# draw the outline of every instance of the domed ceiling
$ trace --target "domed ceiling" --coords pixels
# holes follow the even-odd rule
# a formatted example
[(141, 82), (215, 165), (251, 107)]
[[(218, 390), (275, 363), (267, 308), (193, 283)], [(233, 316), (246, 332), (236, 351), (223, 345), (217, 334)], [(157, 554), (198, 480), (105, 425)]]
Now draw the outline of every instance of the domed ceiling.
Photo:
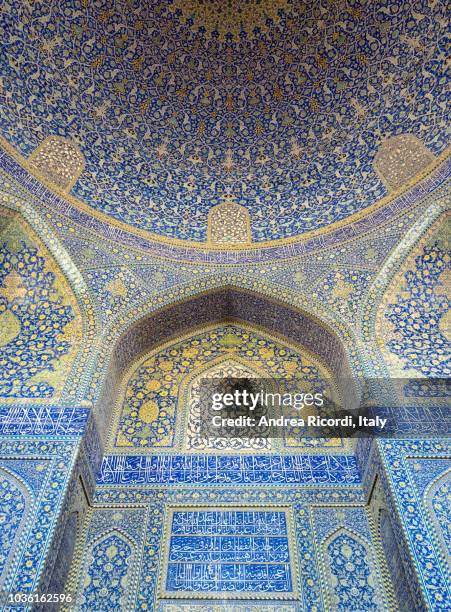
[(415, 133), (435, 155), (445, 149), (445, 66), (446, 4), (435, 0), (397, 3), (391, 0), (350, 2), (275, 0), (162, 1), (104, 0), (58, 1), (4, 0), (1, 9), (1, 131), (5, 139), (26, 157), (49, 135), (59, 135), (77, 141), (87, 163), (71, 193), (97, 212), (162, 237), (202, 242), (206, 240), (208, 210), (231, 196), (251, 213), (252, 240), (259, 242), (292, 237), (336, 223), (370, 206), (387, 193), (371, 165), (382, 139), (398, 133)]

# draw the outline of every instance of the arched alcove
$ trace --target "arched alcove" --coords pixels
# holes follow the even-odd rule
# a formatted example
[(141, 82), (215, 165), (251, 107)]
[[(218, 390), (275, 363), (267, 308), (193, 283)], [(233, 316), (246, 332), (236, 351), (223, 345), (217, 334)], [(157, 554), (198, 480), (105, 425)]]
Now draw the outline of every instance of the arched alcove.
[(245, 435), (230, 439), (224, 438), (212, 438), (203, 434), (201, 430), (202, 408), (201, 385), (203, 380), (225, 379), (229, 378), (238, 379), (256, 379), (268, 377), (268, 372), (257, 367), (251, 362), (241, 358), (235, 354), (230, 355), (218, 357), (203, 367), (198, 368), (182, 382), (178, 396), (179, 402), (183, 407), (183, 422), (181, 427), (184, 450), (190, 451), (194, 450), (204, 452), (208, 451), (219, 452), (231, 450), (242, 452), (259, 452), (271, 450), (271, 440), (267, 438), (251, 438)]
[(301, 346), (325, 365), (337, 380), (346, 380), (346, 388), (340, 389), (342, 400), (349, 407), (354, 406), (357, 400), (358, 394), (356, 387), (352, 382), (352, 372), (343, 343), (329, 327), (312, 315), (261, 294), (229, 286), (200, 294), (153, 312), (139, 320), (122, 335), (116, 343), (112, 351), (100, 398), (95, 407), (95, 415), (102, 438), (105, 440), (111, 421), (112, 409), (116, 401), (120, 383), (127, 369), (143, 355), (172, 338), (179, 337), (191, 330), (220, 322), (241, 322), (265, 331), (289, 343)]
[[(215, 393), (220, 389), (224, 392), (231, 379), (245, 378), (247, 388), (251, 378), (256, 379), (254, 392), (281, 393), (287, 384), (292, 393), (322, 393), (333, 401), (339, 401), (339, 393), (333, 373), (314, 355), (303, 346), (287, 342), (262, 329), (239, 322), (226, 321), (195, 328), (162, 344), (141, 356), (126, 371), (119, 385), (108, 445), (108, 453), (223, 452), (230, 453), (280, 451), (291, 449), (325, 447), (344, 447), (342, 439), (311, 438), (304, 432), (288, 427), (282, 436), (271, 436), (269, 428), (238, 430), (225, 434), (211, 428), (212, 423), (209, 404), (205, 404), (205, 395), (201, 399), (201, 384), (204, 379), (216, 380), (214, 385)], [(293, 414), (305, 417), (307, 408), (301, 412), (299, 407)]]
[(381, 595), (381, 587), (372, 550), (370, 544), (357, 534), (346, 528), (340, 528), (325, 539), (321, 546), (326, 566), (329, 601), (330, 609), (345, 612), (349, 610), (380, 610), (389, 608), (382, 606)]
[(136, 551), (136, 543), (118, 529), (111, 529), (100, 536), (90, 545), (83, 572), (85, 577), (82, 591), (79, 595), (77, 603), (77, 610), (88, 612), (93, 609), (93, 605), (100, 606), (104, 609), (126, 609), (127, 605), (129, 580)]
[(19, 477), (15, 474), (6, 469), (2, 468), (0, 471), (0, 548), (1, 552), (0, 559), (0, 585), (3, 585), (8, 574), (11, 569), (11, 564), (15, 555), (17, 554), (19, 542), (29, 509), (32, 502), (31, 493)]
[(208, 215), (208, 240), (211, 245), (228, 245), (245, 244), (251, 242), (251, 227), (249, 211), (245, 207), (238, 204), (230, 197), (222, 203), (211, 208)]

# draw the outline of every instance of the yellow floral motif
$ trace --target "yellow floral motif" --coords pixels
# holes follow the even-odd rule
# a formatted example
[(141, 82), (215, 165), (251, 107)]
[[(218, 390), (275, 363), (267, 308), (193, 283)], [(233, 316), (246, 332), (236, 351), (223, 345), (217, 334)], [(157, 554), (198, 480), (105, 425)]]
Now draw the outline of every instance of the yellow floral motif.
[(0, 288), (0, 295), (2, 295), (8, 299), (11, 300), (15, 298), (22, 298), (26, 296), (27, 290), (23, 285), (20, 276), (14, 270), (5, 278), (4, 286)]
[(109, 282), (106, 286), (107, 291), (111, 293), (114, 297), (123, 297), (127, 296), (127, 289), (123, 281), (119, 278), (115, 278), (115, 279)]
[(183, 356), (186, 357), (191, 358), (196, 357), (199, 351), (198, 349), (194, 347), (190, 347), (190, 348), (184, 350), (183, 352)]
[(451, 342), (451, 310), (448, 310), (443, 316), (440, 321), (439, 326), (440, 331), (444, 335), (448, 342)]
[(15, 338), (20, 332), (20, 321), (11, 311), (7, 310), (0, 315), (0, 327), (1, 331), (0, 338), (0, 346), (5, 346)]
[[(136, 364), (127, 379), (112, 434), (115, 448), (152, 448), (173, 446), (176, 428), (177, 414), (181, 409), (178, 405), (179, 391), (185, 380), (197, 371), (204, 370), (207, 364), (226, 355), (231, 351), (238, 357), (260, 368), (263, 374), (272, 377), (279, 376), (299, 377), (308, 388), (314, 391), (325, 388), (324, 380), (331, 376), (308, 357), (294, 349), (261, 335), (257, 332), (231, 325), (224, 325), (178, 340), (159, 349), (151, 355), (143, 358)], [(296, 447), (296, 439), (290, 436), (289, 444)]]
[(231, 348), (241, 345), (241, 341), (236, 335), (232, 334), (226, 334), (223, 338), (221, 343), (224, 347)]
[(334, 298), (348, 298), (352, 294), (353, 290), (353, 286), (349, 283), (342, 280), (339, 280), (336, 284), (333, 290), (332, 294)]
[(150, 423), (156, 420), (158, 416), (159, 412), (159, 408), (157, 403), (153, 400), (149, 400), (144, 404), (141, 407), (139, 411), (139, 416), (142, 421), (146, 423)]
[(173, 12), (180, 10), (182, 15), (181, 19), (185, 22), (189, 19), (193, 19), (192, 29), (197, 32), (202, 27), (209, 36), (214, 32), (218, 32), (220, 39), (223, 40), (227, 34), (232, 34), (235, 38), (239, 38), (241, 32), (246, 32), (249, 37), (253, 36), (256, 29), (266, 32), (268, 18), (274, 22), (278, 22), (280, 9), (287, 11), (290, 7), (290, 0), (257, 0), (246, 2), (239, 0), (232, 1), (212, 0), (205, 2), (198, 0), (176, 0), (169, 6)]
[(275, 354), (274, 350), (273, 349), (265, 348), (261, 348), (259, 352), (262, 357), (268, 359), (273, 358)]
[(164, 361), (159, 364), (160, 369), (164, 371), (168, 371), (172, 369), (173, 365), (173, 362), (169, 361)]
[(146, 389), (150, 391), (156, 391), (161, 387), (161, 383), (153, 378), (146, 383)]
[(40, 399), (59, 396), (67, 379), (67, 375), (81, 341), (81, 317), (77, 302), (69, 284), (51, 255), (23, 219), (16, 217), (5, 209), (0, 209), (0, 217), (10, 220), (5, 230), (0, 226), (0, 385), (2, 396), (8, 399), (16, 397), (28, 397)]

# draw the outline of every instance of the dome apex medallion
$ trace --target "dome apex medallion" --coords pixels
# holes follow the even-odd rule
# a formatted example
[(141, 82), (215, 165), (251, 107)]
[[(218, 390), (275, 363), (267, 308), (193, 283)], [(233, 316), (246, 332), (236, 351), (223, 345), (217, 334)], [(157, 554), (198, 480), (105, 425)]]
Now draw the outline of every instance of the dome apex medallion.
[(181, 0), (174, 0), (170, 6), (171, 11), (179, 13), (183, 22), (190, 24), (193, 31), (204, 32), (208, 37), (217, 36), (220, 40), (224, 40), (228, 37), (238, 38), (244, 34), (251, 39), (255, 33), (268, 32), (268, 23), (277, 23), (280, 19), (281, 11), (288, 11), (290, 4), (289, 0), (191, 0), (187, 1)]

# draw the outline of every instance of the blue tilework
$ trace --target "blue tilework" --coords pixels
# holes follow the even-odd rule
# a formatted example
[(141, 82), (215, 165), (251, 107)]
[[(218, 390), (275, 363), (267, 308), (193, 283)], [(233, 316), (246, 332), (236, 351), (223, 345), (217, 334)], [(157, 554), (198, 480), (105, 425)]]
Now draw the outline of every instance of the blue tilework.
[(388, 568), (390, 572), (397, 601), (400, 612), (415, 612), (420, 609), (415, 602), (409, 587), (409, 582), (406, 575), (402, 559), (397, 544), (390, 516), (384, 509), (381, 514), (379, 521), (379, 525), (381, 541), (384, 550)]
[[(71, 344), (64, 334), (65, 327), (74, 319), (75, 315), (71, 306), (65, 304), (55, 285), (55, 274), (47, 268), (45, 259), (39, 253), (37, 249), (22, 242), (20, 248), (13, 252), (4, 242), (0, 247), (0, 289), (5, 288), (7, 283), (15, 276), (18, 287), (7, 293), (7, 297), (0, 295), (0, 315), (11, 317), (18, 327), (0, 348), (0, 395), (4, 397), (29, 398), (48, 398), (54, 395), (55, 388), (47, 381), (34, 382), (35, 375), (55, 371), (55, 363), (70, 350)], [(13, 297), (8, 300), (8, 293)], [(9, 323), (12, 328), (14, 323)]]
[(264, 19), (264, 9), (256, 3), (255, 20), (259, 14), (264, 27), (254, 25), (234, 35), (217, 36), (214, 23), (204, 24), (201, 12), (177, 10), (179, 3), (154, 0), (148, 3), (115, 0), (106, 7), (101, 1), (84, 5), (72, 0), (50, 7), (44, 3), (23, 4), (17, 0), (6, 0), (1, 37), (4, 45), (1, 66), (4, 82), (0, 125), (5, 138), (27, 156), (48, 134), (66, 136), (79, 142), (87, 165), (73, 192), (94, 208), (126, 223), (174, 238), (205, 240), (207, 211), (229, 192), (251, 211), (254, 239), (258, 241), (295, 235), (343, 219), (384, 195), (386, 190), (372, 169), (372, 160), (383, 137), (404, 132), (416, 134), (436, 153), (446, 146), (446, 92), (440, 90), (446, 67), (445, 39), (447, 19), (443, 2), (402, 3), (394, 9), (389, 0), (380, 0), (374, 5), (350, 3), (345, 6), (283, 3), (283, 11), (274, 10), (274, 20)]
[(92, 550), (92, 562), (88, 569), (89, 585), (83, 593), (83, 602), (79, 609), (86, 612), (90, 612), (94, 609), (109, 611), (123, 609), (125, 586), (124, 579), (127, 572), (127, 564), (132, 552), (130, 544), (118, 534), (113, 533), (98, 543)]
[(194, 485), (261, 484), (268, 485), (321, 484), (336, 485), (361, 483), (355, 457), (351, 456), (303, 456), (299, 455), (287, 456), (241, 456), (237, 457), (221, 456), (122, 456), (112, 455), (104, 457), (102, 465), (97, 481), (99, 485), (165, 484), (170, 485), (190, 484)]
[[(335, 609), (340, 612), (347, 612), (354, 610), (359, 612), (380, 610), (375, 599), (374, 583), (370, 579), (371, 572), (368, 562), (368, 557), (366, 549), (363, 544), (346, 533), (341, 533), (328, 544), (327, 549), (329, 556), (331, 571), (334, 578), (335, 592), (337, 601)], [(350, 572), (351, 566), (354, 571)]]
[(33, 406), (0, 406), (0, 435), (6, 436), (41, 435), (49, 436), (72, 435), (81, 435), (85, 430), (89, 415), (89, 409), (82, 407)]
[[(405, 369), (413, 368), (422, 376), (434, 378), (445, 378), (451, 375), (450, 361), (451, 357), (451, 345), (441, 327), (442, 317), (449, 311), (451, 303), (446, 293), (445, 275), (451, 270), (451, 251), (436, 241), (433, 245), (425, 246), (421, 254), (415, 258), (415, 268), (407, 271), (405, 275), (405, 284), (395, 304), (390, 304), (385, 315), (394, 327), (395, 337), (387, 342), (388, 349), (403, 361)], [(409, 395), (447, 395), (447, 385), (440, 385), (425, 392), (418, 382), (409, 387)]]
[[(136, 593), (133, 588), (129, 588), (129, 597), (134, 599), (134, 605), (129, 598), (124, 605), (137, 610), (158, 610), (157, 601), (164, 600), (172, 605), (176, 612), (195, 610), (198, 603), (221, 610), (225, 597), (225, 593), (210, 588), (211, 584), (205, 583), (206, 590), (182, 590), (166, 591), (167, 562), (171, 563), (171, 538), (189, 538), (196, 545), (173, 549), (175, 559), (182, 555), (187, 564), (206, 566), (204, 555), (214, 556), (217, 564), (221, 556), (230, 554), (230, 540), (240, 538), (248, 542), (250, 538), (285, 538), (285, 521), (260, 521), (256, 529), (255, 521), (233, 521), (230, 517), (245, 516), (250, 510), (255, 516), (285, 513), (288, 505), (294, 523), (293, 532), (289, 531), (289, 548), (290, 560), (299, 566), (299, 572), (292, 572), (292, 587), (298, 592), (280, 591), (273, 594), (282, 598), (274, 608), (285, 612), (285, 599), (290, 610), (299, 612), (316, 608), (320, 612), (327, 610), (324, 594), (329, 581), (318, 565), (318, 541), (311, 516), (317, 508), (338, 518), (338, 523), (351, 524), (361, 533), (368, 533), (367, 567), (371, 569), (375, 601), (380, 601), (380, 610), (387, 609), (380, 578), (380, 568), (372, 547), (372, 536), (368, 529), (361, 489), (354, 487), (285, 487), (264, 489), (257, 487), (219, 487), (149, 488), (131, 485), (123, 488), (98, 487), (92, 514), (86, 526), (86, 535), (83, 541), (83, 559), (91, 559), (92, 548), (111, 532), (120, 533), (123, 540), (142, 542), (142, 563), (130, 562), (127, 577), (129, 584), (140, 584)], [(228, 591), (227, 606), (237, 606), (237, 612), (264, 612), (274, 596), (269, 592)], [(259, 549), (256, 553), (278, 555), (276, 562), (283, 565), (286, 547), (281, 547), (280, 553), (270, 549)], [(171, 512), (181, 517), (176, 528), (172, 529)], [(229, 566), (245, 562), (226, 558), (225, 564)], [(79, 589), (83, 591), (85, 572), (79, 576)], [(361, 566), (347, 569), (352, 574), (361, 570)], [(198, 545), (201, 531), (205, 534), (202, 545)], [(178, 603), (183, 601), (186, 607), (178, 609)], [(219, 542), (228, 542), (219, 550)], [(202, 520), (192, 519), (202, 515)], [(253, 532), (239, 535), (241, 531)], [(178, 574), (180, 582), (184, 575)], [(172, 563), (181, 563), (180, 558)], [(254, 533), (260, 529), (261, 535)], [(209, 545), (205, 549), (205, 539)], [(206, 569), (203, 576), (209, 575)]]
[(213, 511), (178, 511), (173, 513), (165, 591), (208, 592), (212, 591), (274, 593), (287, 592), (292, 591), (287, 524), (285, 512), (233, 511)]
[[(26, 508), (21, 507), (22, 499), (5, 490), (5, 499), (1, 506), (3, 511), (7, 513), (9, 500), (15, 499), (9, 520), (5, 513), (3, 528), (6, 536), (14, 522), (20, 519), (23, 513), (23, 520), (20, 524), (19, 540), (15, 544), (15, 556), (8, 559), (8, 568), (5, 574), (4, 589), (9, 592), (31, 593), (36, 591), (40, 577), (48, 561), (46, 557), (60, 512), (72, 469), (74, 464), (79, 442), (66, 438), (65, 441), (46, 439), (2, 438), (0, 442), (0, 468), (4, 466), (1, 477), (8, 472), (15, 474), (24, 483), (23, 490), (26, 500)], [(0, 549), (3, 560), (11, 552), (6, 544)]]
[(14, 480), (10, 478), (8, 474), (1, 470), (0, 471), (0, 516), (2, 528), (0, 532), (0, 576), (3, 572), (12, 546), (15, 539), (26, 509), (26, 497), (21, 489)]
[(414, 566), (408, 558), (409, 575), (417, 576), (428, 605), (434, 611), (448, 610), (451, 602), (451, 595), (447, 578), (447, 568), (442, 564), (440, 550), (434, 542), (432, 537), (429, 519), (425, 520), (424, 508), (424, 502), (418, 495), (412, 476), (415, 472), (412, 468), (412, 458), (418, 455), (419, 460), (423, 457), (442, 458), (449, 461), (450, 453), (450, 445), (449, 440), (443, 439), (433, 440), (379, 440), (378, 444), (381, 454), (382, 462), (386, 471), (393, 497), (396, 510), (399, 514), (400, 520), (407, 537), (410, 549), (410, 553), (416, 560)]
[(39, 493), (51, 468), (51, 460), (45, 458), (40, 460), (24, 458), (18, 457), (11, 459), (1, 458), (0, 463), (1, 467), (6, 468), (24, 482), (36, 496), (40, 494)]
[(92, 215), (72, 205), (64, 199), (52, 192), (20, 166), (6, 151), (0, 149), (0, 169), (4, 171), (0, 173), (0, 183), (7, 192), (12, 178), (29, 192), (27, 197), (33, 197), (35, 206), (47, 212), (51, 220), (58, 214), (65, 217), (65, 221), (82, 226), (107, 240), (117, 242), (129, 247), (145, 249), (151, 255), (181, 261), (190, 261), (194, 263), (225, 264), (262, 263), (297, 256), (309, 256), (316, 251), (337, 246), (348, 240), (353, 240), (365, 235), (371, 230), (391, 220), (400, 214), (409, 210), (427, 196), (440, 188), (450, 175), (451, 161), (444, 161), (433, 174), (411, 189), (397, 197), (385, 206), (378, 208), (364, 217), (323, 235), (309, 237), (302, 241), (279, 246), (273, 246), (263, 249), (222, 250), (208, 251), (173, 245), (155, 241), (148, 237), (134, 234), (97, 219), (93, 219)]

